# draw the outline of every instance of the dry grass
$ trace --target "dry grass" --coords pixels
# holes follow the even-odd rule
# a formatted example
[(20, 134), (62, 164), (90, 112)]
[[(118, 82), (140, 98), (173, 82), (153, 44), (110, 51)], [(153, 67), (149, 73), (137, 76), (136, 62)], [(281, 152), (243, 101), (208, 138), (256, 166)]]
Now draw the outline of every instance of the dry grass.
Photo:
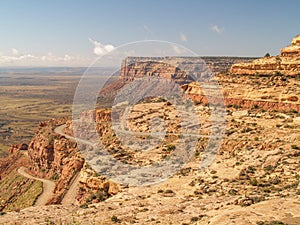
[(5, 191), (0, 191), (1, 207), (2, 211), (10, 211), (19, 210), (33, 205), (36, 199), (42, 192), (42, 182), (29, 179), (21, 176), (16, 170), (12, 172), (2, 180), (0, 182), (0, 189)]

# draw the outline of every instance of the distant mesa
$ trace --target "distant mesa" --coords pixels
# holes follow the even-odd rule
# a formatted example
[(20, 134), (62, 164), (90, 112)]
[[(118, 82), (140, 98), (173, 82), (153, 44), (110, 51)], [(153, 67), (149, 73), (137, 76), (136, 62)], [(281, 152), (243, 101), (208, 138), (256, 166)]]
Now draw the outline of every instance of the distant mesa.
[(238, 63), (245, 62), (249, 62), (258, 58), (252, 57), (234, 57), (210, 56), (178, 57), (167, 57), (128, 57), (123, 60), (121, 69), (120, 74), (120, 78), (124, 80), (132, 80), (138, 77), (153, 76), (157, 76), (175, 80), (179, 83), (186, 81), (190, 79), (184, 71), (196, 71), (200, 69), (206, 69), (207, 66), (212, 72), (216, 74), (222, 72), (228, 71), (234, 63)]
[(122, 62), (119, 79), (114, 80), (111, 82), (107, 83), (100, 93), (98, 101), (107, 104), (107, 106), (112, 105), (118, 90), (135, 79), (143, 77), (158, 77), (166, 79), (170, 79), (180, 85), (188, 84), (194, 82), (194, 78), (198, 77), (197, 74), (209, 69), (208, 73), (215, 74), (222, 72), (227, 72), (233, 64), (243, 62), (250, 62), (258, 58), (250, 57), (222, 57), (206, 56), (202, 57), (198, 56), (194, 57), (171, 57), (168, 56), (164, 57), (127, 57)]
[(300, 75), (300, 35), (297, 35), (292, 41), (290, 45), (281, 49), (280, 55), (271, 57), (266, 57), (255, 60), (249, 63), (240, 63), (232, 65), (230, 72), (234, 74), (243, 75), (252, 75), (259, 74), (268, 75), (281, 74), (289, 76), (295, 76)]

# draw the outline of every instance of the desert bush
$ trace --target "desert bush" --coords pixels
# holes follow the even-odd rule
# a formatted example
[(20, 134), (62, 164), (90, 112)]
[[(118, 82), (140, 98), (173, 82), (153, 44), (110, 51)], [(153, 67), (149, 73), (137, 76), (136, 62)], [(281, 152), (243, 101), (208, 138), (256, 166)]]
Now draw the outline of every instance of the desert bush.
[(118, 217), (114, 215), (111, 217), (111, 221), (115, 223), (120, 223), (121, 222), (120, 219), (116, 218)]

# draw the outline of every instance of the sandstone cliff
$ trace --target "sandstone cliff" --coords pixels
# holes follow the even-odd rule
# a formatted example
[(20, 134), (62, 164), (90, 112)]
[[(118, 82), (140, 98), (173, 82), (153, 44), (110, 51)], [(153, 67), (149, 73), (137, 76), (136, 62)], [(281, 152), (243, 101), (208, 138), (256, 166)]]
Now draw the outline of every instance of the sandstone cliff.
[[(87, 165), (83, 169), (84, 161), (81, 153), (77, 147), (77, 143), (61, 135), (54, 132), (55, 128), (65, 123), (67, 124), (65, 131), (68, 134), (73, 134), (71, 123), (70, 121), (56, 119), (45, 122), (41, 122), (36, 133), (28, 147), (28, 155), (30, 159), (29, 168), (36, 176), (53, 180), (56, 184), (53, 198), (48, 201), (48, 204), (55, 204), (60, 203), (73, 182), (79, 182), (74, 186), (77, 186), (76, 190), (71, 190), (76, 192), (75, 197), (79, 204), (102, 201), (119, 191), (117, 185), (100, 176)], [(83, 116), (88, 116), (88, 111)], [(80, 178), (76, 179), (77, 175)]]
[(128, 57), (123, 60), (120, 71), (119, 77), (113, 77), (102, 89), (98, 98), (98, 102), (101, 107), (109, 107), (113, 105), (114, 99), (118, 91), (125, 85), (129, 83), (136, 78), (147, 77), (159, 77), (174, 80), (177, 84), (183, 85), (194, 81), (193, 75), (197, 77), (205, 70), (210, 69), (212, 73), (208, 72), (208, 74), (212, 75), (228, 71), (234, 63), (245, 62), (249, 62), (257, 58), (245, 57), (209, 57), (204, 57)]
[[(254, 57), (222, 57), (204, 56), (202, 57), (198, 56), (193, 57), (128, 57), (123, 60), (121, 69), (120, 73), (120, 77), (124, 78), (131, 79), (136, 75), (140, 76), (143, 75), (158, 75), (167, 78), (173, 74), (173, 78), (176, 77), (178, 78), (180, 74), (176, 75), (177, 74), (173, 72), (179, 72), (179, 70), (188, 69), (188, 70), (199, 69), (205, 63), (210, 69), (213, 73), (217, 73), (224, 72), (230, 69), (233, 64), (243, 62), (249, 62), (257, 58)], [(158, 65), (153, 65), (156, 63)], [(183, 79), (184, 77), (180, 78)]]
[(272, 57), (266, 57), (259, 59), (253, 61), (249, 63), (241, 63), (235, 64), (231, 67), (230, 72), (234, 74), (249, 75), (262, 74), (269, 75), (278, 74), (282, 74), (292, 76), (300, 75), (300, 35), (294, 38), (289, 46), (281, 49), (280, 55)]
[(64, 123), (66, 120), (51, 120), (47, 122), (41, 122), (35, 135), (30, 143), (28, 147), (28, 154), (31, 163), (30, 170), (36, 174), (34, 175), (41, 177), (54, 180), (56, 182), (56, 186), (54, 192), (54, 198), (48, 202), (50, 203), (59, 203), (65, 191), (73, 177), (80, 171), (83, 165), (84, 161), (77, 149), (75, 143), (58, 134), (54, 133), (54, 128)]

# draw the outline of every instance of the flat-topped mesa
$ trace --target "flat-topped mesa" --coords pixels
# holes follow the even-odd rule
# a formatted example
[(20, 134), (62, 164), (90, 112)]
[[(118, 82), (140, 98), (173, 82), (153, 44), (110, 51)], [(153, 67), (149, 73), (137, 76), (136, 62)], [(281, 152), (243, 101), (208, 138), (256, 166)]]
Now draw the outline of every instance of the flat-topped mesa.
[(249, 63), (240, 63), (232, 65), (231, 70), (230, 68), (230, 73), (241, 75), (250, 75), (261, 74), (268, 75), (279, 74), (283, 74), (289, 76), (295, 76), (300, 75), (300, 35), (297, 35), (292, 41), (290, 46), (281, 49), (280, 55), (271, 57), (267, 57), (267, 56), (263, 58), (257, 59)]
[(190, 73), (202, 71), (209, 69), (214, 73), (222, 72), (228, 70), (234, 63), (241, 62), (247, 62), (251, 61), (256, 58), (232, 57), (128, 57), (122, 61), (122, 67), (120, 73), (120, 78), (125, 81), (132, 81), (133, 79), (148, 76), (154, 76), (168, 79), (172, 79), (176, 82), (180, 84), (185, 84), (194, 81), (191, 77)]
[(127, 81), (131, 81), (137, 78), (145, 77), (149, 76), (150, 77), (158, 77), (168, 79), (174, 79), (177, 83), (181, 84), (188, 83), (192, 82), (192, 78), (184, 71), (180, 70), (180, 69), (176, 64), (168, 62), (167, 58), (160, 58), (156, 57), (150, 58), (136, 58), (130, 57), (123, 60), (122, 67), (120, 73), (120, 79)]

